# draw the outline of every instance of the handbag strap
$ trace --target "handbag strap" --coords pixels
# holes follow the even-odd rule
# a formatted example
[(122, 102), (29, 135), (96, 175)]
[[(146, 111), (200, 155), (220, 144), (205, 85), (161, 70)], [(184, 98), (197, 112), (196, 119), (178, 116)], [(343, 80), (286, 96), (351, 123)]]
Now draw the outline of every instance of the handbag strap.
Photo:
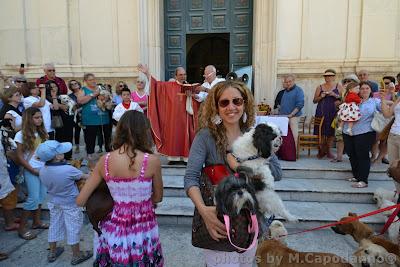
[(231, 245), (235, 247), (237, 249), (241, 251), (245, 251), (249, 250), (255, 246), (256, 245), (259, 232), (258, 223), (257, 219), (256, 214), (251, 214), (251, 227), (249, 224), (248, 231), (250, 233), (254, 233), (253, 241), (252, 242), (248, 248), (242, 248), (237, 246), (232, 242), (230, 234), (230, 219), (228, 215), (223, 215), (224, 220), (227, 233), (228, 239)]

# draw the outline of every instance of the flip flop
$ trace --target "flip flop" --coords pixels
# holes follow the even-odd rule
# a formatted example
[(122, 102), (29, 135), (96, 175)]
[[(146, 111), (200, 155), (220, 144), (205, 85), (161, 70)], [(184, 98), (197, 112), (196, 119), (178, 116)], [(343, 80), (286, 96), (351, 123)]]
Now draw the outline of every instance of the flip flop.
[(47, 229), (49, 228), (49, 224), (43, 223), (43, 222), (38, 225), (32, 225), (31, 229)]
[(352, 185), (353, 188), (364, 188), (368, 187), (368, 184), (364, 183), (366, 182), (361, 181), (359, 182), (357, 182), (353, 184)]
[(6, 259), (8, 259), (8, 255), (5, 253), (1, 253), (0, 251), (0, 261), (2, 261)]
[(356, 178), (352, 177), (345, 180), (348, 180), (346, 181), (353, 182), (358, 182), (358, 180)]
[(19, 228), (19, 224), (18, 223), (14, 223), (13, 226), (5, 227), (4, 228), (5, 231), (14, 231), (18, 229)]
[(336, 158), (333, 159), (329, 161), (333, 163), (341, 162), (344, 160), (340, 160)]
[(93, 256), (93, 253), (90, 251), (82, 251), (80, 256), (76, 257), (73, 257), (72, 261), (71, 259), (71, 265), (76, 265), (81, 263), (89, 259)]
[(31, 240), (36, 238), (38, 236), (31, 231), (27, 231), (23, 233), (18, 233), (18, 236), (23, 239), (27, 240)]
[(62, 247), (57, 247), (55, 251), (49, 251), (48, 256), (47, 255), (48, 262), (53, 262), (64, 252), (64, 248)]

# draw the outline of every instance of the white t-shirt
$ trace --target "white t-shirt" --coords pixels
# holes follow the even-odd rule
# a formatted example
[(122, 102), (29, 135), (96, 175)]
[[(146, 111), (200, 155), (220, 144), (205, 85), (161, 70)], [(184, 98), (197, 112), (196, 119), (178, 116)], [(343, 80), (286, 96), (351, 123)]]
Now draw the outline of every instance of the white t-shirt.
[[(40, 161), (36, 155), (36, 149), (35, 147), (35, 151), (32, 156), (28, 163), (30, 164), (32, 168), (38, 169), (42, 168), (45, 164), (45, 162)], [(23, 144), (23, 136), (22, 131), (18, 131), (20, 132), (17, 132), (14, 138), (14, 140), (16, 143)], [(24, 158), (26, 160), (28, 160), (28, 158), (31, 153), (32, 152), (27, 151), (26, 153), (25, 151)], [(38, 135), (36, 132), (35, 136), (38, 137)]]
[[(220, 82), (222, 82), (226, 80), (223, 78), (215, 78), (211, 83), (207, 82), (204, 82), (201, 86), (208, 89), (209, 90), (215, 85)], [(208, 92), (199, 92), (201, 93), (197, 94), (198, 98), (197, 101), (199, 102), (203, 102), (206, 98), (208, 96)]]
[(143, 109), (140, 107), (138, 103), (131, 101), (130, 105), (128, 109), (125, 108), (122, 103), (121, 103), (116, 106), (112, 115), (112, 118), (117, 121), (119, 121), (122, 116), (126, 111), (131, 110), (136, 110), (143, 113)]
[[(48, 133), (54, 131), (54, 128), (51, 127), (51, 111), (50, 109), (52, 105), (48, 100), (45, 100), (45, 104), (44, 106), (39, 108), (42, 113), (43, 118), (43, 122), (46, 130)], [(35, 97), (34, 96), (30, 96), (26, 98), (24, 98), (23, 104), (25, 108), (26, 109), (30, 107), (35, 103), (39, 102), (40, 101), (40, 97), (39, 96)]]

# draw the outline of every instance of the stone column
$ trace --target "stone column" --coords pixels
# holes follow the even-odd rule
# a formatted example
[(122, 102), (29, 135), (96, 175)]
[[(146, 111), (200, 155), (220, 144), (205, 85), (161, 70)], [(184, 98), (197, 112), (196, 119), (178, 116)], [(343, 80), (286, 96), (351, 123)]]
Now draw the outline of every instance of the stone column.
[(139, 13), (140, 45), (140, 62), (148, 65), (153, 76), (161, 80), (164, 78), (164, 71), (162, 71), (163, 66), (162, 61), (162, 54), (163, 54), (161, 50), (162, 46), (163, 34), (162, 22), (163, 18), (162, 7), (162, 1), (156, 0), (139, 0)]
[(255, 75), (254, 88), (254, 93), (256, 104), (265, 98), (270, 105), (274, 102), (274, 90), (276, 85), (277, 71), (277, 53), (276, 44), (277, 40), (276, 36), (277, 28), (277, 0), (255, 0), (254, 7), (253, 34), (254, 45), (253, 62)]

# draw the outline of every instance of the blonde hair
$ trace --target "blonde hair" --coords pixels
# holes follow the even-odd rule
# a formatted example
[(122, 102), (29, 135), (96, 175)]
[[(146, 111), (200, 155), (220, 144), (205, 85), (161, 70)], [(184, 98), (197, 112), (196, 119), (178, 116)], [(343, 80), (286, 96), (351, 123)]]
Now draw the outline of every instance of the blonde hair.
[(253, 126), (255, 121), (255, 110), (254, 99), (250, 91), (244, 83), (237, 81), (228, 80), (228, 81), (221, 82), (217, 83), (209, 93), (201, 109), (199, 117), (199, 129), (208, 128), (211, 134), (216, 142), (218, 152), (224, 155), (228, 145), (228, 141), (226, 135), (226, 130), (223, 124), (224, 123), (216, 124), (211, 121), (218, 113), (218, 103), (219, 99), (224, 91), (228, 88), (233, 88), (237, 89), (240, 93), (244, 100), (244, 112), (248, 116), (245, 123), (241, 118), (239, 121), (239, 125), (242, 132)]

